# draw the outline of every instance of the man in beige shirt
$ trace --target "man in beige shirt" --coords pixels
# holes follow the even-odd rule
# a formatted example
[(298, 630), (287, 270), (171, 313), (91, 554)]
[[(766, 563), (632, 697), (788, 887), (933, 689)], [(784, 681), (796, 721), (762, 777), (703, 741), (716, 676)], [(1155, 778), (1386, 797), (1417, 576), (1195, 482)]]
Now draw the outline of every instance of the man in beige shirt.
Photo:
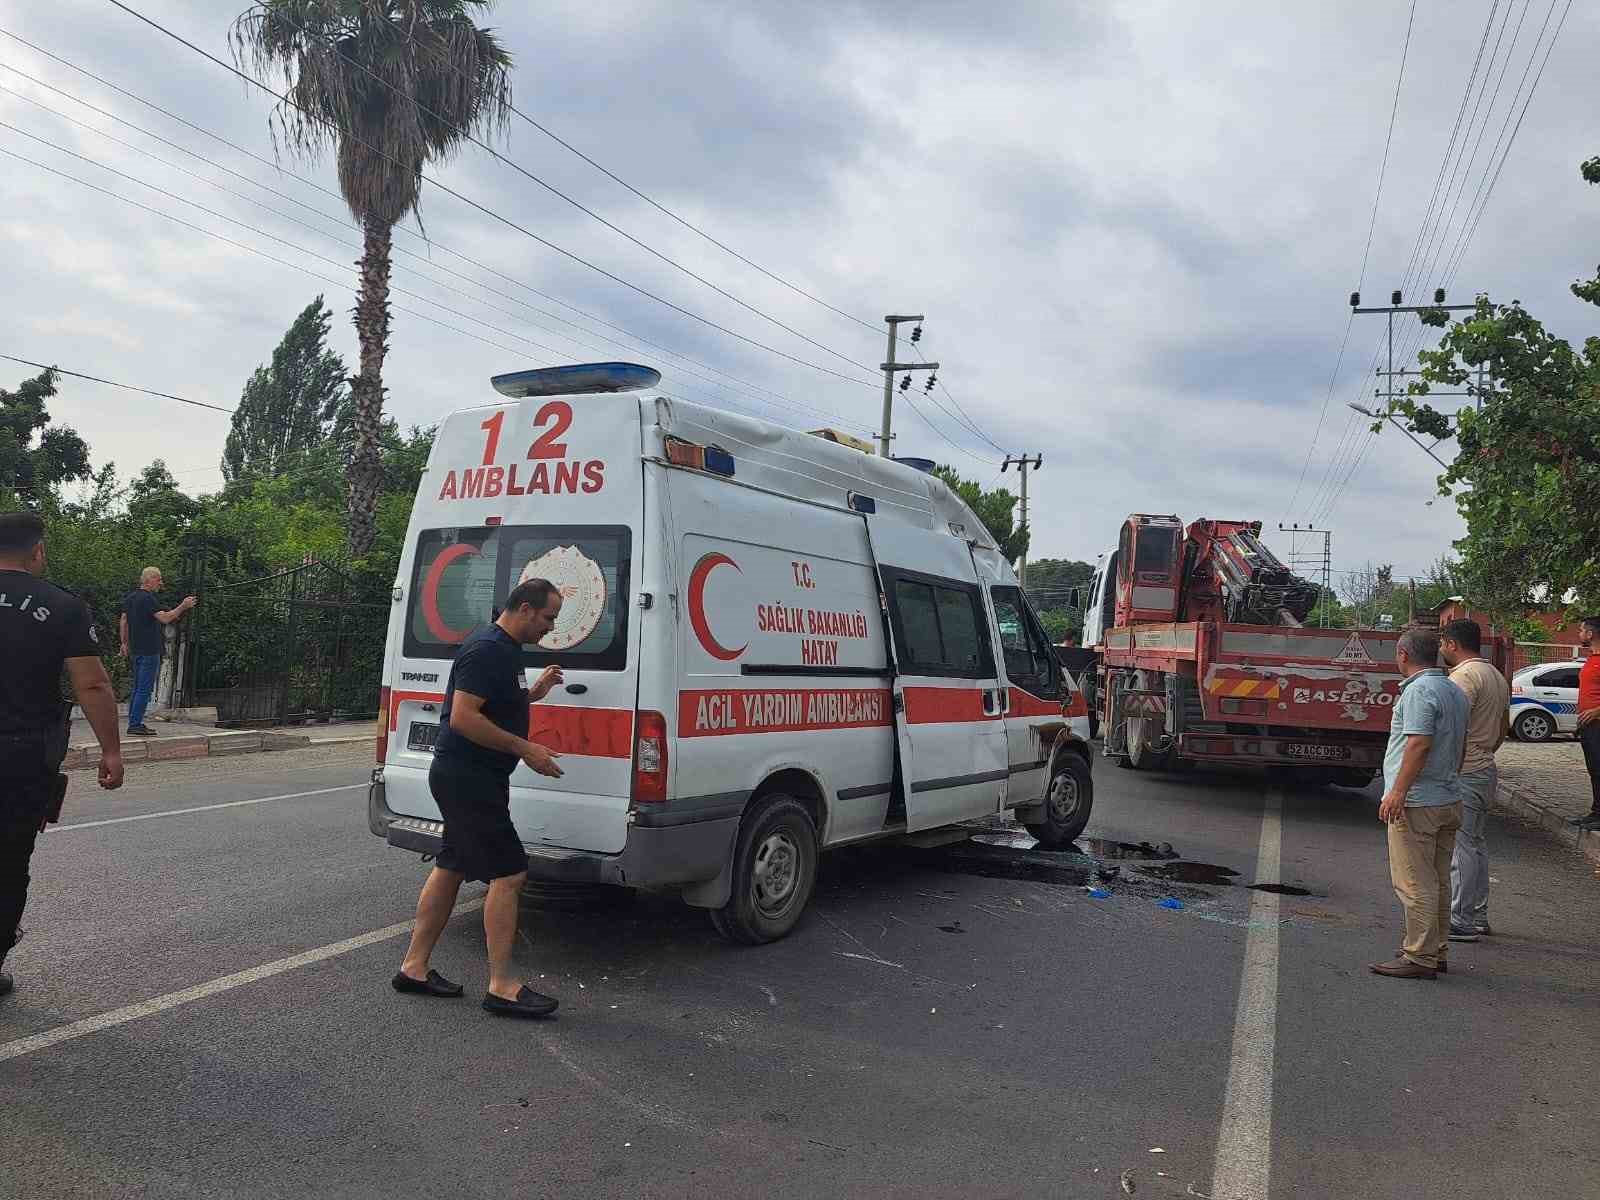
[(1491, 933), (1488, 917), (1489, 864), (1485, 835), (1486, 814), (1498, 787), (1495, 753), (1504, 740), (1508, 729), (1509, 685), (1504, 675), (1481, 657), (1481, 630), (1475, 621), (1460, 619), (1448, 622), (1441, 630), (1440, 654), (1450, 669), (1450, 679), (1468, 696), (1470, 707), (1458, 786), (1462, 801), (1461, 826), (1456, 836), (1451, 871), (1451, 907), (1448, 936), (1451, 941), (1474, 942)]

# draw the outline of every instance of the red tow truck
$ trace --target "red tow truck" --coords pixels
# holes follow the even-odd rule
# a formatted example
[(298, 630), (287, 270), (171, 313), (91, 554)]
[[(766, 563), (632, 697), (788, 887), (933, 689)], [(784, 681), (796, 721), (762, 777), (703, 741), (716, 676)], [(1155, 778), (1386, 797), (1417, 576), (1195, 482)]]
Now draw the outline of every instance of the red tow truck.
[(1395, 659), (1396, 630), (1309, 628), (1305, 623), (1321, 595), (1316, 585), (1295, 575), (1260, 541), (1261, 523), (1202, 519), (1184, 528), (1177, 516), (1134, 514), (1124, 522), (1116, 551), (1104, 562), (1102, 651), (1099, 696), (1107, 757), (1132, 769), (1179, 769), (1200, 762), (1269, 766), (1296, 782), (1364, 787), (1379, 770), (1401, 678)]

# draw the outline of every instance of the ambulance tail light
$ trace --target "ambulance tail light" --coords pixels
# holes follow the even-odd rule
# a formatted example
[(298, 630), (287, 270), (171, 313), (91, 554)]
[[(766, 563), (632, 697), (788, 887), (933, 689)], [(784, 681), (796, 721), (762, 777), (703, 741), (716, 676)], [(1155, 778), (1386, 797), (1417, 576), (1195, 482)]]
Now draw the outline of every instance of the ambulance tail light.
[(642, 710), (637, 713), (635, 728), (634, 769), (632, 788), (632, 799), (635, 804), (663, 804), (667, 798), (668, 751), (666, 719), (661, 712)]
[(376, 721), (376, 737), (375, 760), (378, 765), (385, 764), (389, 729), (389, 717), (391, 698), (391, 690), (387, 685), (380, 688), (378, 711)]

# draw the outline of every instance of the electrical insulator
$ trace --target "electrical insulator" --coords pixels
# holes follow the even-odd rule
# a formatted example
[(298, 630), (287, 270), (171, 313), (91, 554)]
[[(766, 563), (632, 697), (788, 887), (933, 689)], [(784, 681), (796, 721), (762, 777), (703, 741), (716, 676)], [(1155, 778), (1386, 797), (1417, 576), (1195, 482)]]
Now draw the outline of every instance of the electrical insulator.
[(919, 342), (922, 334), (922, 327), (919, 323), (913, 329), (911, 333), (911, 341), (915, 343)]
[(908, 374), (902, 377), (900, 385), (900, 389), (903, 393), (908, 390), (911, 382), (911, 378)]
[(935, 385), (937, 376), (931, 373), (925, 384), (925, 392), (931, 393)]

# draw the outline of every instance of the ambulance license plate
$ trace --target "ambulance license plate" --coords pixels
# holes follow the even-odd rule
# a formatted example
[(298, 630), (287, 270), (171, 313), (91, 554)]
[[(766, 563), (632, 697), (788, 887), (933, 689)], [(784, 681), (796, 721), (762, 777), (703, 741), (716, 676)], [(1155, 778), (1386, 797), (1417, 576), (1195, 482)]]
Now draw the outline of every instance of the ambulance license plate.
[(1344, 760), (1350, 757), (1350, 748), (1342, 745), (1287, 743), (1281, 748), (1286, 757), (1307, 760)]
[(435, 747), (440, 726), (436, 723), (414, 722), (409, 725), (407, 748), (411, 750), (431, 752)]

